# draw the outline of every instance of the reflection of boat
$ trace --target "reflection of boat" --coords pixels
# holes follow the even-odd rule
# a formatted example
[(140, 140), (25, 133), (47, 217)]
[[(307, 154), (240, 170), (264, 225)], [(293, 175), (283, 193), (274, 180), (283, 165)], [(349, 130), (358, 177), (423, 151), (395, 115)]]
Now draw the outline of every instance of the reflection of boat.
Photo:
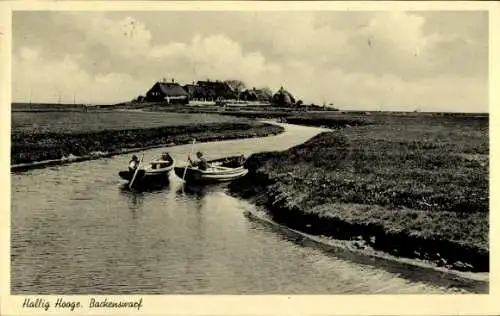
[(184, 180), (189, 183), (207, 183), (231, 181), (244, 176), (248, 173), (248, 169), (244, 168), (245, 158), (242, 156), (236, 156), (208, 161), (209, 167), (203, 171), (196, 166), (180, 167), (175, 167), (174, 170), (178, 177), (183, 178), (185, 172), (186, 172)]
[[(169, 182), (168, 176), (170, 171), (174, 169), (175, 161), (176, 160), (172, 159), (167, 161), (163, 160), (156, 160), (149, 163), (145, 168), (138, 170), (132, 186), (140, 186), (160, 184), (165, 184)], [(134, 176), (134, 171), (120, 171), (119, 175), (121, 178), (130, 182)]]
[[(143, 190), (138, 190), (140, 191), (135, 190), (131, 191), (126, 184), (124, 184), (120, 186), (120, 194), (126, 199), (128, 208), (133, 211), (137, 210), (141, 208), (143, 204), (144, 198)], [(133, 216), (135, 216), (135, 212), (134, 211)]]
[(222, 191), (226, 183), (222, 182), (218, 184), (214, 182), (214, 185), (208, 186), (204, 185), (204, 183), (191, 182), (181, 186), (177, 189), (177, 194), (191, 196), (197, 198), (202, 198), (208, 195), (213, 193)]
[[(137, 183), (135, 179), (132, 187), (134, 192), (150, 192), (161, 191), (170, 186), (170, 181), (168, 177), (163, 178), (150, 179), (146, 181), (141, 181)], [(129, 186), (129, 182), (123, 183), (119, 186), (120, 191), (125, 192), (130, 192), (131, 188)]]

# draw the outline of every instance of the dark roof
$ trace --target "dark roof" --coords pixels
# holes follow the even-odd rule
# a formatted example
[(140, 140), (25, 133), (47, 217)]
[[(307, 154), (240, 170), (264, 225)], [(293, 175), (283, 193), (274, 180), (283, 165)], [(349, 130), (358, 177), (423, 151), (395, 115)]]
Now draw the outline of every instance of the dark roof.
[(188, 85), (184, 85), (184, 90), (190, 94), (198, 93), (203, 92), (203, 88), (197, 85), (191, 84), (186, 84)]
[(214, 88), (219, 89), (223, 89), (231, 91), (233, 91), (232, 87), (228, 84), (226, 82), (220, 81), (198, 81), (197, 84), (199, 86)]
[(216, 81), (198, 81), (196, 85), (200, 88), (202, 92), (205, 97), (221, 97), (228, 98), (235, 97), (234, 92), (230, 86), (226, 82)]
[(188, 93), (177, 83), (168, 83), (158, 82), (151, 88), (150, 92), (152, 90), (157, 90), (157, 89), (164, 93), (167, 96), (188, 96)]
[(223, 82), (217, 81), (197, 81), (197, 85), (201, 85), (214, 86), (224, 84)]

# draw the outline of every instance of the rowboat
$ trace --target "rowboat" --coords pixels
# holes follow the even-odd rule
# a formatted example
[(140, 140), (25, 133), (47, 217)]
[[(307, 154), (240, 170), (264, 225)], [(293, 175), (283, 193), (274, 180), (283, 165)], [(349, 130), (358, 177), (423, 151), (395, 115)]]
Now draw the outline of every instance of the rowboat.
[(214, 183), (231, 181), (244, 176), (248, 173), (248, 170), (243, 166), (245, 161), (244, 157), (239, 156), (225, 158), (208, 161), (209, 167), (205, 170), (200, 170), (197, 166), (179, 167), (175, 167), (174, 171), (177, 176), (184, 179), (187, 183)]
[[(175, 164), (175, 160), (173, 159), (169, 161), (159, 160), (159, 159), (150, 162), (147, 166), (138, 170), (135, 178), (133, 184), (134, 186), (138, 186), (152, 184), (157, 184), (168, 183), (169, 179), (168, 176), (170, 172), (174, 169)], [(133, 179), (134, 175), (134, 171), (120, 171), (119, 176), (123, 179), (129, 182)]]

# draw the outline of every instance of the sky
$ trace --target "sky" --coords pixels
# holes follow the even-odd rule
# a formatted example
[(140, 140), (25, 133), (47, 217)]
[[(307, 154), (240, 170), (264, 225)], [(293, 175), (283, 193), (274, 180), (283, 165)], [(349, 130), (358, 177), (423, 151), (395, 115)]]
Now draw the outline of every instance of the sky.
[(282, 86), (305, 103), (332, 104), (339, 109), (413, 111), (488, 112), (488, 11), (300, 11), (202, 12), (198, 11), (156, 12), (127, 12), (17, 11), (12, 16), (12, 97), (14, 102), (36, 102), (89, 103), (113, 103), (130, 100), (145, 93), (156, 81), (166, 78), (184, 84), (207, 79), (217, 80), (240, 79), (249, 87), (268, 87), (275, 91)]

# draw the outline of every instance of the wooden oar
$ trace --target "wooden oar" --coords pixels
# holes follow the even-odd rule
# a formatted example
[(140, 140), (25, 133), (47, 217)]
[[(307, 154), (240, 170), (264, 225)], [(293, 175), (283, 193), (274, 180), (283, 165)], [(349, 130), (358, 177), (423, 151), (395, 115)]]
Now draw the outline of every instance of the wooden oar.
[(135, 179), (139, 170), (144, 157), (144, 153), (142, 153), (142, 155), (138, 165), (135, 171), (132, 179), (129, 185), (129, 189), (131, 189)]
[(184, 183), (185, 176), (187, 171), (187, 168), (189, 163), (189, 159), (191, 156), (192, 152), (194, 148), (194, 145), (196, 140), (194, 138), (193, 141), (192, 146), (190, 152), (188, 156), (188, 162), (187, 162), (184, 170), (182, 179)]

